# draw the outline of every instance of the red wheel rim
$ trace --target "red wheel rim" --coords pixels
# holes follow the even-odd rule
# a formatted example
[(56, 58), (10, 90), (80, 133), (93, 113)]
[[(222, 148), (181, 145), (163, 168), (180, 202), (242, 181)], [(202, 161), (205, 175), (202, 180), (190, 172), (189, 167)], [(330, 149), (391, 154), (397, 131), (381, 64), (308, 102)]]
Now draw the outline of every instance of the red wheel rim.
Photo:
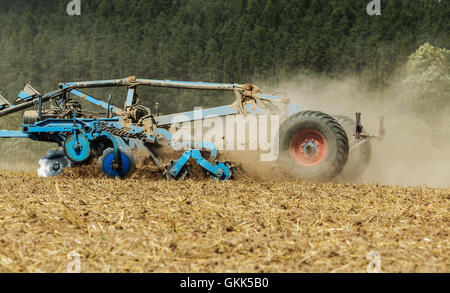
[(294, 161), (303, 166), (314, 166), (320, 164), (324, 159), (326, 155), (327, 151), (327, 143), (325, 137), (319, 132), (315, 130), (311, 129), (306, 129), (299, 132), (295, 135), (291, 141), (290, 146), (290, 154)]

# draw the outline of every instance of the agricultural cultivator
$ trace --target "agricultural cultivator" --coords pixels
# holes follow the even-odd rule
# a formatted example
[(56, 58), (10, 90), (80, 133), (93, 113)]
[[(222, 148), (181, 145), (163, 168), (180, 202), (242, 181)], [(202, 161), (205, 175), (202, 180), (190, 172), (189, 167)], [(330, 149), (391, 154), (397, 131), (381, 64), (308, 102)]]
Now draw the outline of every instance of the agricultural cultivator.
[[(49, 151), (40, 161), (39, 175), (46, 177), (60, 174), (66, 167), (84, 164), (97, 157), (99, 169), (110, 177), (127, 178), (136, 168), (137, 162), (143, 157), (151, 159), (167, 180), (181, 180), (189, 176), (190, 162), (195, 162), (215, 180), (229, 180), (233, 174), (233, 168), (230, 162), (218, 161), (218, 149), (214, 143), (206, 141), (177, 142), (172, 139), (174, 131), (181, 124), (212, 117), (225, 117), (229, 115), (279, 115), (281, 124), (278, 130), (279, 140), (279, 155), (277, 161), (282, 172), (289, 176), (311, 179), (327, 180), (340, 174), (354, 176), (363, 172), (370, 160), (370, 141), (373, 137), (363, 131), (360, 114), (356, 112), (356, 119), (338, 115), (334, 116), (318, 111), (300, 111), (300, 107), (285, 97), (263, 94), (256, 86), (249, 84), (229, 84), (142, 79), (130, 77), (124, 79), (60, 83), (57, 90), (44, 94), (40, 93), (27, 83), (13, 103), (9, 103), (4, 97), (0, 96), (0, 117), (29, 108), (35, 109), (24, 111), (22, 129), (18, 131), (8, 130), (0, 130), (0, 138), (27, 138), (32, 140), (57, 143), (60, 148)], [(160, 115), (158, 102), (153, 110), (139, 103), (137, 88), (141, 86), (164, 87), (185, 89), (230, 91), (235, 93), (236, 101), (230, 105), (193, 111), (167, 115)], [(111, 104), (111, 94), (106, 101), (94, 97), (83, 91), (87, 88), (122, 87), (128, 89), (123, 109)], [(76, 97), (104, 108), (107, 112), (101, 115), (82, 110)], [(184, 151), (180, 157), (165, 161), (160, 158), (165, 148)], [(383, 134), (382, 119), (380, 121), (380, 138)], [(44, 108), (44, 103), (50, 103), (50, 108)]]

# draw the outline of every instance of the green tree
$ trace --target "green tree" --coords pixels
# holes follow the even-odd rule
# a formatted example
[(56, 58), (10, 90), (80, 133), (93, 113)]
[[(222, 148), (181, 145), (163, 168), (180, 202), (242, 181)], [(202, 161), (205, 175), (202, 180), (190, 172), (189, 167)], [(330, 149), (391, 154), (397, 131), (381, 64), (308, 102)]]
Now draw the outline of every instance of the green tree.
[(450, 50), (442, 48), (438, 48), (427, 43), (422, 46), (408, 58), (407, 67), (407, 75), (403, 82), (404, 90), (404, 101), (410, 107), (420, 116), (434, 126), (440, 117), (450, 117)]

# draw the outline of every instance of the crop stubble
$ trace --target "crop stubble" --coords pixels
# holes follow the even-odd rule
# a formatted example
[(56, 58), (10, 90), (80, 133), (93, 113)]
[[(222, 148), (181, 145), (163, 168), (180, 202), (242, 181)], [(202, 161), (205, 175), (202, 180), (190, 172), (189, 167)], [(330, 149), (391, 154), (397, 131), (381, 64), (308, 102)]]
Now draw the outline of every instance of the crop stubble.
[(66, 255), (74, 250), (80, 254), (81, 272), (365, 272), (370, 260), (365, 257), (371, 251), (377, 251), (381, 257), (381, 272), (448, 272), (450, 268), (449, 229), (449, 211), (450, 189), (333, 183), (315, 183), (298, 181), (260, 181), (243, 176), (239, 179), (227, 182), (215, 182), (208, 179), (196, 178), (181, 182), (167, 182), (152, 170), (143, 169), (127, 180), (112, 180), (97, 173), (93, 167), (68, 170), (64, 175), (53, 178), (39, 178), (33, 173), (0, 171), (0, 272), (65, 272), (70, 260)]

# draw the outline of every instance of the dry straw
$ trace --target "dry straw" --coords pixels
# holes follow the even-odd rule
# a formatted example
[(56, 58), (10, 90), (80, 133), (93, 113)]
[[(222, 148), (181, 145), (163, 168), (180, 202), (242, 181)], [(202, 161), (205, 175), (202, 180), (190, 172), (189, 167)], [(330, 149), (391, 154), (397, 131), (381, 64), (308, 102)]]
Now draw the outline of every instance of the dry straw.
[(63, 176), (47, 179), (39, 178), (33, 174), (17, 172), (0, 172), (0, 272), (65, 272), (69, 261), (67, 255), (74, 250), (80, 254), (81, 272), (365, 272), (369, 261), (366, 257), (370, 251), (377, 251), (381, 257), (381, 272), (446, 272), (450, 271), (449, 226), (450, 189), (326, 183), (320, 184), (296, 181), (262, 182), (245, 177), (227, 182), (216, 182), (198, 177), (182, 182), (165, 182), (154, 169), (144, 168), (127, 180), (115, 180), (107, 178), (97, 172), (94, 166), (68, 170)]

